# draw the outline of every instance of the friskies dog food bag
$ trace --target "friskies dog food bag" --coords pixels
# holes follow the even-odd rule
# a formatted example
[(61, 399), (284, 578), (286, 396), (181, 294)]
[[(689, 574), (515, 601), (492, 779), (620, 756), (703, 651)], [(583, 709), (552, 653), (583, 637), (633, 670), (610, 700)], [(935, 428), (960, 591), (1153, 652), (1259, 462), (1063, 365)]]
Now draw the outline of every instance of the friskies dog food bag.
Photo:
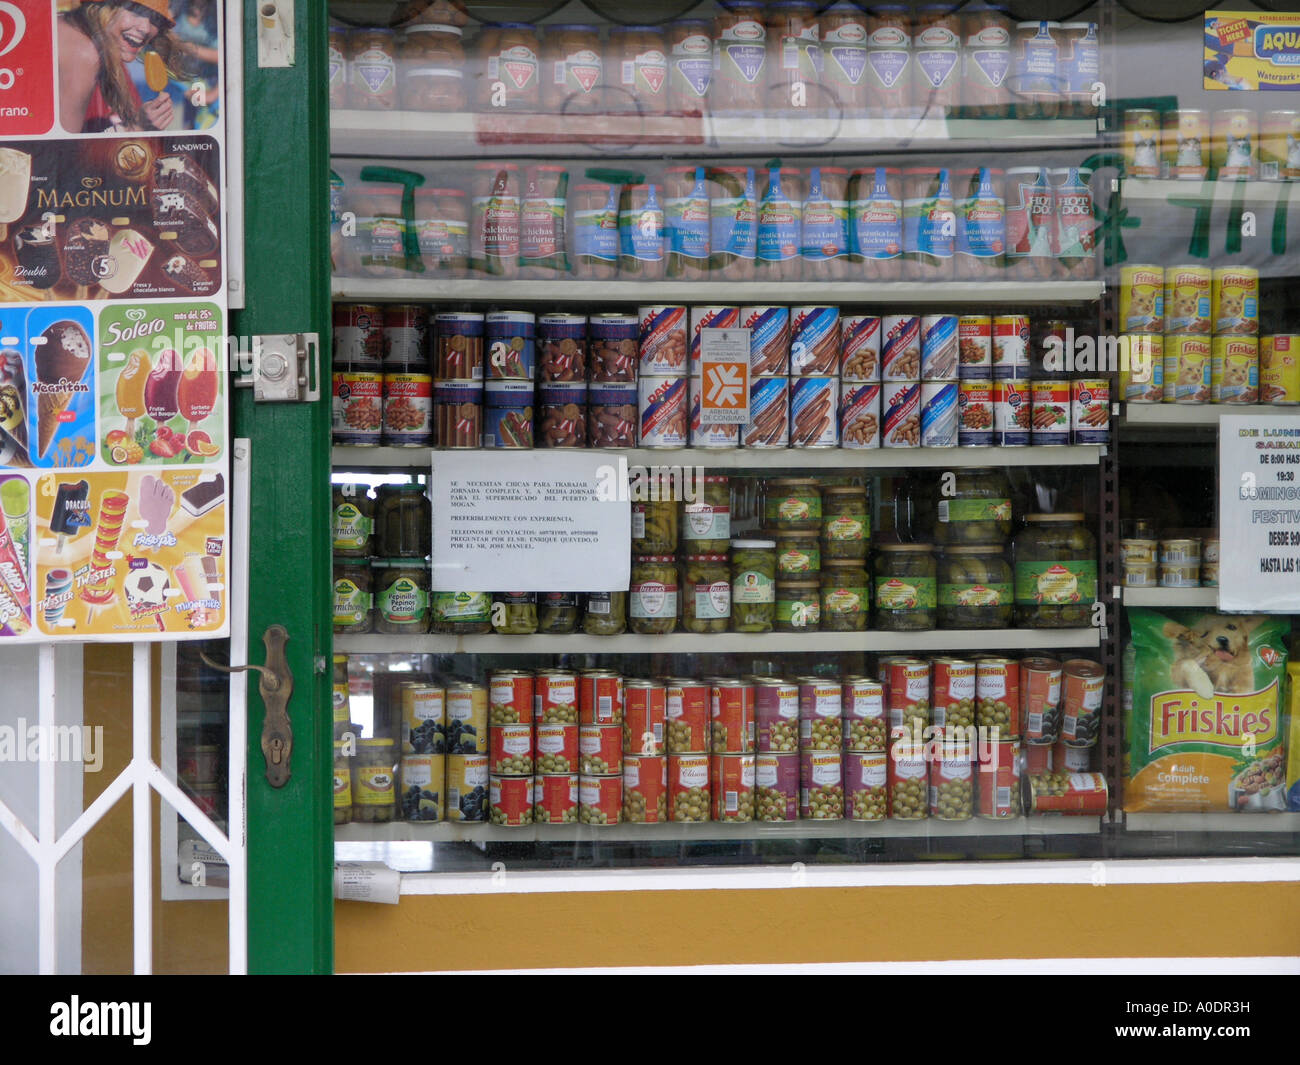
[(1282, 618), (1136, 609), (1128, 611), (1133, 649), (1125, 656), (1131, 673), (1125, 680), (1126, 699), (1133, 700), (1126, 710), (1127, 762), (1126, 811), (1269, 811), (1286, 809), (1286, 763), (1283, 691), (1289, 622)]

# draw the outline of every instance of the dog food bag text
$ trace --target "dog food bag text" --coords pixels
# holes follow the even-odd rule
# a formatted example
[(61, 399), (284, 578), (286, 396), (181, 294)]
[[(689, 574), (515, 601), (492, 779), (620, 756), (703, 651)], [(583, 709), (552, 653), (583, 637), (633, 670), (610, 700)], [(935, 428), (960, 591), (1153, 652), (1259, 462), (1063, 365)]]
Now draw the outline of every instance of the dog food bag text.
[(1127, 714), (1128, 781), (1125, 793), (1125, 811), (1278, 811), (1286, 809), (1286, 759), (1282, 688), (1286, 668), (1289, 622), (1284, 618), (1137, 609), (1128, 611), (1134, 650), (1130, 656), (1132, 705)]

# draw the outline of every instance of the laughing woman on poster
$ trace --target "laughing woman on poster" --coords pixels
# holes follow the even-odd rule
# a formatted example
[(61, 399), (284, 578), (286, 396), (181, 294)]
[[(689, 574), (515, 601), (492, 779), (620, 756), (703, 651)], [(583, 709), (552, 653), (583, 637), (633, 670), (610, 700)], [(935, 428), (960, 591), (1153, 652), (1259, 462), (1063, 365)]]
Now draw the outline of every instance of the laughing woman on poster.
[[(174, 105), (166, 90), (173, 58), (180, 51), (170, 32), (174, 26), (168, 0), (83, 0), (59, 19), (60, 122), (68, 132), (134, 131), (170, 128), (174, 115)], [(135, 87), (128, 66), (145, 54), (145, 83), (157, 95), (145, 102)]]

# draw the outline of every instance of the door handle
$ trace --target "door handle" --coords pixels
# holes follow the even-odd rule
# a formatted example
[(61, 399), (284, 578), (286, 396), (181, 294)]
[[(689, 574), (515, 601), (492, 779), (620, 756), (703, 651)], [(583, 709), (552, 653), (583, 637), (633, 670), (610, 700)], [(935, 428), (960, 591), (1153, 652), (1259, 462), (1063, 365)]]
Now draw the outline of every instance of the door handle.
[(269, 626), (263, 636), (266, 652), (265, 665), (223, 666), (201, 653), (201, 658), (210, 668), (227, 673), (254, 671), (259, 674), (259, 692), (266, 708), (261, 737), (261, 746), (266, 764), (266, 779), (273, 788), (282, 788), (291, 777), (291, 760), (293, 744), (293, 731), (286, 707), (293, 691), (294, 680), (284, 651), (290, 635), (282, 625)]

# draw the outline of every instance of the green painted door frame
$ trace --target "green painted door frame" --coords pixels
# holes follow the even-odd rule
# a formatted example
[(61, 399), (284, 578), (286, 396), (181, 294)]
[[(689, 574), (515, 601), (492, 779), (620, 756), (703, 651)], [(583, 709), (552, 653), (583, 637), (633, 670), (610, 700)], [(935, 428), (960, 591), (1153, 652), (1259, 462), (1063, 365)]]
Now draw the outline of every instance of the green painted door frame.
[(329, 382), (330, 327), (328, 192), (327, 8), (325, 0), (296, 0), (294, 22), (295, 66), (285, 69), (258, 69), (256, 36), (257, 2), (244, 1), (244, 170), (246, 307), (235, 315), (235, 335), (319, 332), (324, 399), (311, 404), (254, 403), (251, 389), (235, 389), (234, 434), (251, 439), (252, 479), (249, 625), (249, 662), (263, 662), (262, 633), (277, 622), (289, 630), (288, 656), (295, 683), (289, 709), (294, 736), (290, 781), (280, 790), (268, 785), (260, 742), (264, 710), (255, 682), (249, 684), (248, 802), (249, 971), (253, 973), (331, 973), (333, 966), (332, 716), (330, 710), (331, 605)]

